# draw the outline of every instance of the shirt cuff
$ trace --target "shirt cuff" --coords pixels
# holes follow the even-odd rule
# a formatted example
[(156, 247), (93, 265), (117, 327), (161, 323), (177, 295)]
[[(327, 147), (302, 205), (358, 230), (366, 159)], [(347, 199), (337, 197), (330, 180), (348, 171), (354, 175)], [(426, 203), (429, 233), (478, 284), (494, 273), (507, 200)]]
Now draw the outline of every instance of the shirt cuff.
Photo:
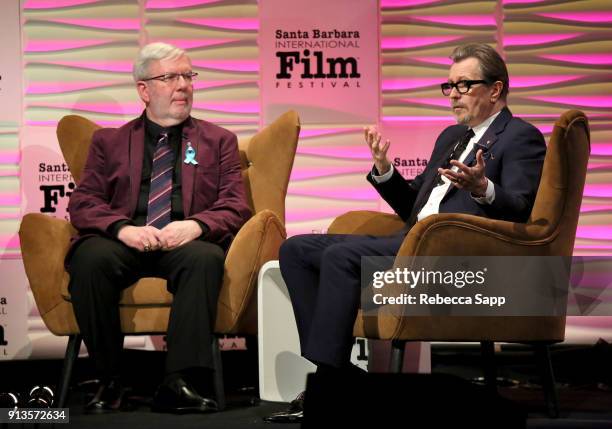
[(120, 230), (123, 226), (132, 225), (134, 225), (132, 221), (130, 220), (120, 220), (113, 223), (109, 226), (107, 231), (112, 237), (117, 238), (118, 238), (118, 234)]
[(210, 229), (207, 224), (198, 219), (194, 219), (192, 218), (188, 220), (194, 220), (200, 227), (202, 231), (201, 235), (197, 238), (203, 239), (201, 238), (205, 238), (208, 233), (210, 230)]
[(472, 195), (472, 197), (477, 203), (481, 204), (485, 204), (489, 205), (492, 204), (495, 198), (495, 188), (493, 183), (491, 180), (487, 179), (487, 186), (484, 197), (476, 197)]
[(387, 181), (392, 177), (394, 170), (393, 164), (392, 166), (391, 164), (389, 171), (382, 175), (378, 175), (378, 171), (375, 166), (372, 168), (371, 175), (372, 178), (378, 185)]

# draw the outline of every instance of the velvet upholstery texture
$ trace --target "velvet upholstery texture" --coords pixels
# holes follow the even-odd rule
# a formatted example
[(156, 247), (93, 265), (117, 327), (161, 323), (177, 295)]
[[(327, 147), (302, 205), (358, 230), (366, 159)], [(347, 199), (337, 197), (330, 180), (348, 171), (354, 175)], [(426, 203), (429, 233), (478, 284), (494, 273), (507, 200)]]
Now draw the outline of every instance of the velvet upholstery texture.
[[(300, 128), (299, 118), (296, 112), (288, 111), (247, 141), (240, 142), (239, 147), (244, 184), (253, 216), (240, 229), (227, 253), (224, 278), (219, 298), (215, 332), (221, 334), (257, 334), (256, 281), (261, 266), (268, 261), (278, 259), (279, 247), (286, 238), (285, 221), (285, 198), (296, 149)], [(70, 277), (64, 268), (64, 259), (76, 230), (66, 221), (38, 213), (23, 216), (19, 233), (24, 267), (40, 314), (47, 328), (55, 335), (70, 335), (79, 333), (67, 288)], [(160, 278), (143, 278), (122, 292), (120, 300), (121, 327), (125, 334), (165, 333), (167, 329), (172, 296), (166, 289), (166, 281)], [(57, 136), (64, 157), (77, 184), (81, 178), (93, 132), (100, 127), (87, 119), (76, 115), (68, 115), (58, 123)]]
[[(549, 142), (540, 183), (532, 212), (526, 223), (516, 223), (462, 214), (438, 214), (430, 216), (415, 224), (406, 237), (397, 256), (450, 256), (454, 255), (529, 256), (572, 256), (590, 149), (590, 135), (588, 121), (583, 112), (572, 110), (564, 113), (556, 122)], [(354, 336), (377, 339), (441, 341), (562, 342), (565, 335), (565, 317), (501, 317), (397, 316), (382, 314), (376, 317), (364, 317), (360, 310), (354, 328)], [(405, 225), (398, 216), (367, 211), (355, 211), (339, 216), (329, 227), (328, 233), (387, 235), (401, 230)]]

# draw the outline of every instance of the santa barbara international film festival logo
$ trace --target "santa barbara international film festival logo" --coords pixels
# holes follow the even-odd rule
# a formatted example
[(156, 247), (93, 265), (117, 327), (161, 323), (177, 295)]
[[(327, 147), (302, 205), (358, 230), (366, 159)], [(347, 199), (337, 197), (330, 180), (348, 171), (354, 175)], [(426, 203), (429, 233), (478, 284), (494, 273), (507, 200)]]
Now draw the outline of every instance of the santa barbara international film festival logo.
[(359, 50), (360, 35), (359, 31), (339, 30), (323, 30), (319, 29), (288, 31), (278, 28), (275, 32), (275, 44), (277, 64), (276, 82), (274, 87), (291, 89), (326, 88), (359, 88), (361, 75), (359, 71), (359, 62), (356, 56), (343, 56), (335, 55), (334, 51), (340, 50), (345, 53), (354, 50)]
[(74, 180), (66, 163), (50, 163), (40, 162), (38, 165), (38, 174), (39, 190), (41, 191), (43, 199), (43, 204), (39, 211), (43, 213), (53, 214), (57, 212), (58, 205), (62, 202), (66, 207), (68, 199), (72, 193), (76, 186)]

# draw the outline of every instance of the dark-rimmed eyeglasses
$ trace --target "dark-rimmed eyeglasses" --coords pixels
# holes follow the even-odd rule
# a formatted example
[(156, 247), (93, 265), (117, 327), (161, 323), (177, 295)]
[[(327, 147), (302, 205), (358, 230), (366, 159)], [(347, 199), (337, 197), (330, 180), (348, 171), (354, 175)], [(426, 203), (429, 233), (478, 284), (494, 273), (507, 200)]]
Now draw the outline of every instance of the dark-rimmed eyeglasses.
[(448, 82), (440, 84), (442, 92), (444, 96), (449, 96), (451, 93), (453, 88), (455, 88), (459, 94), (464, 94), (468, 93), (473, 85), (478, 84), (487, 84), (490, 82), (486, 80), (461, 80), (455, 83)]
[(190, 71), (185, 73), (167, 73), (160, 75), (142, 79), (142, 81), (158, 80), (167, 83), (177, 83), (180, 77), (182, 77), (188, 83), (192, 82), (193, 79), (198, 76), (198, 73)]

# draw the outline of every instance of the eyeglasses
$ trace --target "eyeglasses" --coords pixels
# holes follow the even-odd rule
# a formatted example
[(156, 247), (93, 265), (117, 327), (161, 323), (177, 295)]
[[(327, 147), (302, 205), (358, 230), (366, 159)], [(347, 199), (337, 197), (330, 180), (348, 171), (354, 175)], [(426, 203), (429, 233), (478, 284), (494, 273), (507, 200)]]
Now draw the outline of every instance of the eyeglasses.
[(468, 93), (473, 85), (483, 83), (487, 84), (490, 82), (486, 80), (461, 80), (453, 84), (449, 82), (440, 84), (442, 92), (444, 96), (450, 96), (453, 87), (457, 90), (459, 94), (464, 94)]
[(185, 73), (165, 73), (165, 74), (147, 78), (141, 80), (143, 81), (158, 80), (167, 83), (176, 84), (181, 76), (187, 83), (191, 83), (194, 78), (198, 76), (198, 73), (190, 71)]

